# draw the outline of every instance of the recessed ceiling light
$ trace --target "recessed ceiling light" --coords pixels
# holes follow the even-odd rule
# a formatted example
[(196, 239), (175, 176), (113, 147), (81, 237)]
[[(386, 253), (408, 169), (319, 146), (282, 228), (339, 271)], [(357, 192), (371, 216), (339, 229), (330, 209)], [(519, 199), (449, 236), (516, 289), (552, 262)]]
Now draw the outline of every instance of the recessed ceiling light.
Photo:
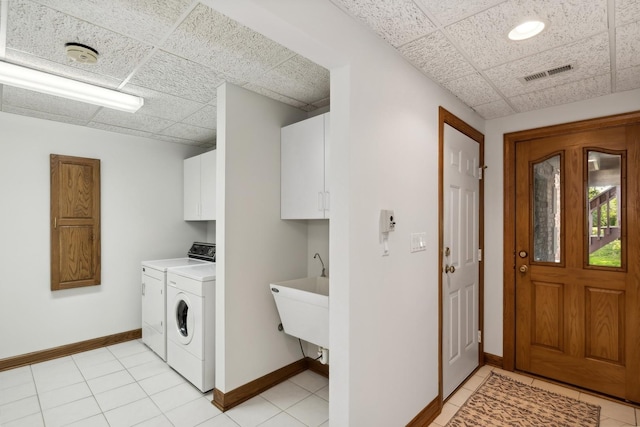
[(509, 39), (516, 41), (523, 40), (533, 37), (543, 31), (545, 27), (545, 23), (541, 21), (537, 20), (531, 20), (522, 23), (517, 26), (510, 31), (508, 35)]

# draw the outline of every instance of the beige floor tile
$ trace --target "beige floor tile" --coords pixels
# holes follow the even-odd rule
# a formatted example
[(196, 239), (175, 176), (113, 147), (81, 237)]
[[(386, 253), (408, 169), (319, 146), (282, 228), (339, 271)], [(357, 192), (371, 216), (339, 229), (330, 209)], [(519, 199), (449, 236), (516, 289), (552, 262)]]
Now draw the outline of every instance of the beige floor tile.
[(600, 427), (627, 427), (631, 425), (626, 423), (616, 420), (609, 418), (604, 417), (603, 419), (601, 416), (600, 423)]
[(634, 425), (636, 424), (636, 417), (635, 408), (585, 393), (580, 393), (580, 400), (589, 403), (595, 404), (601, 406), (601, 419), (605, 418), (609, 418), (629, 424)]
[(489, 374), (494, 368), (494, 367), (487, 365), (485, 365), (478, 369), (478, 370), (475, 374), (475, 376), (479, 376), (485, 378), (489, 375)]
[(472, 394), (473, 392), (470, 390), (463, 387), (458, 390), (455, 394), (451, 396), (447, 402), (459, 407), (463, 405), (466, 401)]
[(433, 421), (438, 425), (444, 426), (455, 414), (459, 408), (459, 407), (449, 403), (445, 403), (442, 410), (441, 414)]
[(473, 391), (474, 391), (482, 384), (485, 379), (485, 378), (478, 376), (473, 376), (463, 384), (463, 388)]
[(579, 399), (580, 393), (579, 391), (568, 388), (558, 385), (544, 381), (536, 379), (533, 380), (532, 386), (548, 391), (570, 397), (575, 399)]
[(429, 425), (428, 427), (443, 427), (442, 425), (438, 424), (435, 421)]

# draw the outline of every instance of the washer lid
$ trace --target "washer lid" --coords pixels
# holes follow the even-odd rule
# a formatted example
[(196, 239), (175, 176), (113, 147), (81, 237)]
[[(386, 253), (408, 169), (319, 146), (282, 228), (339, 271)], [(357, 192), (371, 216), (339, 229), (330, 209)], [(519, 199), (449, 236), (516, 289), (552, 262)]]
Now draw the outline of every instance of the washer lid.
[(167, 271), (167, 269), (177, 267), (194, 266), (209, 263), (206, 261), (190, 258), (175, 258), (173, 259), (153, 260), (147, 261), (143, 261), (142, 266), (154, 269), (161, 271)]
[(216, 279), (216, 264), (207, 262), (201, 265), (192, 266), (186, 267), (182, 267), (172, 268), (170, 272), (178, 275), (200, 281), (211, 281)]

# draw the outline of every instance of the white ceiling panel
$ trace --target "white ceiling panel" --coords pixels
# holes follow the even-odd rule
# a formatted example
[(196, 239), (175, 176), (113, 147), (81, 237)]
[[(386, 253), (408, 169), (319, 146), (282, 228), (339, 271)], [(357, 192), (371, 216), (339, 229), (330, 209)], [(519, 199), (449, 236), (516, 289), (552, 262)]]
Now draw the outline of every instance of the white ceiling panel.
[(473, 73), (464, 77), (444, 83), (443, 86), (449, 90), (466, 104), (472, 107), (501, 99), (501, 97), (481, 75), (477, 73)]
[(639, 20), (640, 18), (640, 1), (636, 0), (615, 0), (615, 22), (616, 26), (618, 26)]
[(639, 21), (616, 28), (616, 44), (617, 48), (616, 57), (617, 67), (621, 69), (628, 68), (633, 66), (640, 65), (640, 21)]
[(279, 94), (287, 94), (287, 97), (309, 104), (320, 100), (326, 97), (330, 86), (329, 71), (303, 57), (297, 55), (292, 58), (282, 63), (254, 81), (255, 85), (259, 86)]
[(293, 52), (204, 5), (198, 5), (171, 35), (163, 46), (163, 49), (171, 52), (195, 62), (208, 66), (228, 78), (233, 77), (236, 83), (252, 81), (283, 61), (293, 56)]
[[(574, 41), (607, 30), (607, 7), (606, 0), (510, 0), (447, 27), (448, 32), (471, 59), (476, 64), (483, 70), (492, 67)], [(507, 38), (508, 31), (528, 17), (538, 17), (547, 22), (548, 28), (536, 37), (518, 42), (513, 42)]]
[(330, 98), (328, 97), (326, 98), (325, 98), (313, 103), (314, 106), (318, 108), (325, 107), (330, 105)]
[(144, 115), (139, 113), (133, 114), (126, 112), (104, 108), (100, 109), (93, 119), (94, 122), (112, 125), (120, 127), (154, 133), (160, 132), (175, 123), (165, 119)]
[(420, 4), (432, 13), (441, 25), (447, 25), (482, 11), (488, 8), (504, 1), (503, 0), (422, 0), (416, 0), (416, 3)]
[(54, 114), (49, 113), (35, 110), (31, 110), (13, 106), (3, 104), (2, 109), (3, 112), (15, 114), (47, 120), (55, 121), (77, 125), (83, 126), (87, 124), (87, 120), (83, 120), (78, 118)]
[[(605, 32), (569, 45), (562, 46), (552, 49), (493, 68), (485, 71), (485, 75), (505, 96), (510, 97), (539, 90), (544, 90), (548, 88), (610, 72), (610, 61), (608, 33)], [(518, 79), (529, 75), (563, 66), (568, 64), (575, 64), (575, 69), (549, 77), (523, 83)]]
[(177, 123), (158, 133), (167, 136), (174, 137), (202, 142), (207, 142), (215, 139), (215, 131), (209, 129), (182, 123)]
[(127, 92), (144, 98), (144, 106), (138, 111), (143, 114), (167, 119), (175, 121), (180, 121), (202, 108), (205, 104), (200, 103), (165, 93), (154, 91), (150, 89), (133, 85), (126, 85)]
[(215, 105), (206, 105), (194, 113), (183, 120), (182, 119), (182, 123), (193, 125), (214, 130), (217, 129), (217, 109)]
[(59, 0), (32, 0), (41, 4), (94, 24), (150, 44), (156, 44), (169, 33), (174, 24), (176, 18), (186, 11), (194, 0)]
[[(7, 48), (20, 51), (55, 62), (92, 72), (123, 79), (133, 70), (137, 62), (151, 52), (152, 47), (132, 39), (27, 0), (11, 0), (9, 4), (9, 10), (7, 40)], [(76, 42), (91, 46), (100, 53), (100, 59), (96, 65), (82, 64), (71, 61), (66, 55), (64, 44), (69, 42)]]
[(618, 70), (617, 75), (616, 89), (619, 91), (624, 91), (639, 88), (640, 86), (640, 66), (636, 66), (634, 67)]
[(111, 125), (106, 124), (97, 122), (91, 122), (86, 126), (90, 127), (118, 133), (128, 134), (136, 136), (151, 138), (153, 134), (152, 133), (128, 128)]
[(379, 35), (393, 46), (398, 47), (418, 38), (436, 29), (435, 25), (430, 21), (422, 10), (411, 0), (387, 0), (383, 1), (371, 0), (333, 0), (334, 3), (342, 7), (351, 14), (363, 21)]
[(516, 113), (505, 100), (501, 99), (490, 103), (479, 105), (472, 108), (483, 117), (488, 120), (501, 117), (507, 116)]
[(81, 102), (55, 96), (43, 94), (27, 90), (5, 85), (2, 92), (3, 100), (3, 106), (11, 106), (29, 110), (38, 111), (59, 116), (65, 116), (78, 119), (87, 123), (100, 107), (91, 105)]
[(134, 85), (145, 87), (159, 92), (163, 92), (202, 103), (207, 103), (216, 97), (216, 88), (225, 81), (211, 69), (196, 63), (159, 50), (149, 61), (143, 65), (130, 81)]
[(305, 102), (299, 101), (280, 94), (270, 90), (262, 87), (258, 85), (249, 83), (249, 84), (244, 85), (244, 88), (252, 91), (261, 95), (274, 99), (278, 101), (301, 109), (307, 105)]
[(475, 72), (474, 68), (464, 57), (448, 40), (442, 33), (438, 31), (403, 46), (399, 50), (402, 55), (420, 70), (441, 84), (448, 81), (456, 79)]
[(611, 93), (611, 78), (609, 74), (598, 76), (530, 93), (524, 94), (509, 98), (510, 101), (519, 112), (535, 110), (557, 105), (569, 103), (592, 98), (605, 95)]
[(214, 143), (202, 143), (198, 141), (187, 139), (158, 134), (156, 134), (151, 137), (155, 139), (167, 142), (176, 143), (180, 144), (196, 146), (200, 146), (204, 147), (214, 145)]

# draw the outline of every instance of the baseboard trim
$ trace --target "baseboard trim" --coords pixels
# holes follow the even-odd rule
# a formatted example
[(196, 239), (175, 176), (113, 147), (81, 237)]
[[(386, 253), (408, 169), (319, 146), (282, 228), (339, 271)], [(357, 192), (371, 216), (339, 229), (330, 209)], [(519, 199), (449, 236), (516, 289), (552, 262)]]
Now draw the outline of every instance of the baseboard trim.
[(222, 411), (226, 411), (258, 395), (268, 389), (306, 370), (310, 370), (328, 378), (329, 376), (329, 366), (321, 363), (313, 359), (306, 357), (284, 367), (263, 376), (235, 389), (225, 393), (216, 388), (213, 391), (213, 399), (212, 404)]
[(408, 423), (406, 427), (426, 427), (430, 425), (437, 417), (441, 413), (442, 409), (442, 402), (439, 396), (438, 396), (433, 400), (417, 415)]
[(500, 368), (503, 368), (503, 359), (502, 357), (487, 353), (484, 353), (484, 360), (486, 365), (489, 365)]
[(6, 370), (63, 357), (82, 352), (92, 350), (106, 346), (128, 341), (141, 338), (141, 328), (133, 330), (70, 344), (3, 359), (0, 359), (0, 371)]

